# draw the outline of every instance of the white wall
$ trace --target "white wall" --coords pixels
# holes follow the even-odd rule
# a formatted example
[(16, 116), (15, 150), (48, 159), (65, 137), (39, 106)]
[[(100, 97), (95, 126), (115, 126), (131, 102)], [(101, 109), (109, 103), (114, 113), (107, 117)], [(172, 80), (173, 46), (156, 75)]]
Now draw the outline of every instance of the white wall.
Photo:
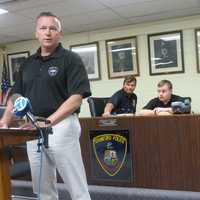
[[(109, 96), (122, 86), (123, 79), (108, 79), (107, 61), (106, 57), (105, 40), (123, 37), (133, 36), (137, 36), (138, 42), (139, 67), (141, 76), (137, 77), (138, 82), (137, 87), (135, 92), (138, 96), (138, 105), (137, 110), (140, 110), (149, 99), (157, 96), (156, 89), (157, 82), (163, 79), (167, 79), (171, 80), (174, 86), (174, 93), (179, 95), (192, 97), (192, 110), (196, 112), (200, 112), (200, 96), (198, 93), (198, 88), (200, 84), (200, 76), (197, 72), (195, 44), (194, 29), (200, 27), (200, 15), (192, 17), (181, 18), (170, 20), (163, 20), (152, 23), (140, 24), (128, 26), (82, 33), (70, 35), (65, 35), (62, 39), (63, 46), (67, 48), (71, 45), (91, 42), (95, 41), (99, 41), (100, 49), (100, 62), (101, 80), (95, 81), (91, 81), (91, 87), (93, 96)], [(185, 73), (180, 74), (162, 75), (150, 76), (149, 73), (148, 50), (147, 41), (147, 34), (164, 32), (167, 31), (173, 31), (175, 30), (183, 30), (184, 61), (185, 65)], [(36, 40), (30, 40), (32, 41), (21, 42), (7, 45), (7, 53), (10, 53), (29, 50), (33, 54), (39, 45)], [(87, 102), (84, 100), (80, 116), (90, 116)]]

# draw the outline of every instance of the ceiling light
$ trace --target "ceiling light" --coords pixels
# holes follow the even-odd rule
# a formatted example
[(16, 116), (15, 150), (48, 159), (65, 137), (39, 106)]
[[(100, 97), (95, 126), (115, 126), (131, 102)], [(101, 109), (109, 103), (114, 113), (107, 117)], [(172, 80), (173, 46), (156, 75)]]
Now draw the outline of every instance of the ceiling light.
[(28, 1), (26, 0), (0, 0), (0, 4), (3, 5), (8, 4), (12, 4), (17, 3), (21, 1)]
[(3, 9), (0, 8), (0, 14), (4, 14), (8, 12), (7, 10)]
[(0, 0), (0, 4), (2, 4), (15, 1), (16, 0)]

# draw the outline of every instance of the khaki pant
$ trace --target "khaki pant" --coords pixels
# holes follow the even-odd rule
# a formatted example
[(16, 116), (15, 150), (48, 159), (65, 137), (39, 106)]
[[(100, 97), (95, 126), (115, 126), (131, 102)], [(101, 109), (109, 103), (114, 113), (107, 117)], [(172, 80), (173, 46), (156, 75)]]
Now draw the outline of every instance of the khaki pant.
[[(49, 148), (44, 150), (42, 157), (42, 170), (40, 194), (41, 200), (58, 200), (58, 193), (56, 187), (56, 169), (57, 169), (63, 180), (66, 186), (66, 188), (69, 192), (71, 196), (72, 200), (90, 200), (90, 196), (88, 190), (86, 179), (85, 171), (82, 160), (79, 140), (80, 134), (80, 126), (77, 115), (71, 115), (56, 125), (52, 127), (53, 131), (53, 135), (49, 135)], [(38, 194), (39, 176), (41, 156), (37, 151), (37, 140), (27, 142), (27, 151), (31, 167), (32, 179), (33, 185), (33, 189), (34, 193)]]

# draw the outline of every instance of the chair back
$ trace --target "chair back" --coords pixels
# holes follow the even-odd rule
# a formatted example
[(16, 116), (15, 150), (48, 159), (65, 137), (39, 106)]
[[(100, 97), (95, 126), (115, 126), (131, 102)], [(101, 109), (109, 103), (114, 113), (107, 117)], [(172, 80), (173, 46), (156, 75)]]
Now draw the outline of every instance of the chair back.
[(182, 97), (185, 104), (186, 103), (188, 102), (189, 103), (193, 102), (192, 101), (191, 97)]
[(102, 116), (106, 104), (110, 98), (108, 97), (89, 97), (87, 100), (87, 101), (89, 105), (90, 112), (92, 117)]

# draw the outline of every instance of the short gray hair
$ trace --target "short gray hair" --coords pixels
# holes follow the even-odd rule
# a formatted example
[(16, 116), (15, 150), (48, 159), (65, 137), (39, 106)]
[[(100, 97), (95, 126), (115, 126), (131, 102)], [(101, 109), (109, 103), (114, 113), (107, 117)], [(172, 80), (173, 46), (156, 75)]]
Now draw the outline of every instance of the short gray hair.
[(56, 18), (56, 19), (58, 23), (59, 28), (60, 30), (59, 31), (63, 30), (62, 29), (61, 21), (60, 18), (51, 12), (42, 12), (37, 16), (36, 21), (40, 18), (43, 17), (52, 17)]

